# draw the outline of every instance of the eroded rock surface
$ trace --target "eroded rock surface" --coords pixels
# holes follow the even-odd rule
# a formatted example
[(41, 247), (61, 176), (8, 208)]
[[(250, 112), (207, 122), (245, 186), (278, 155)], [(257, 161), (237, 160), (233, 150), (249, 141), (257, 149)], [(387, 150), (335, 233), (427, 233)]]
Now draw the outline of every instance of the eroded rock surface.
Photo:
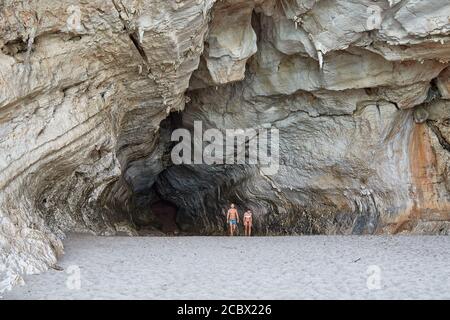
[[(181, 231), (209, 234), (223, 232), (225, 206), (232, 200), (241, 210), (249, 206), (255, 213), (256, 231), (260, 234), (364, 234), (408, 232), (447, 235), (450, 229), (450, 185), (448, 180), (450, 143), (449, 63), (450, 59), (450, 3), (439, 0), (368, 1), (320, 0), (198, 0), (24, 1), (2, 0), (0, 10), (0, 291), (22, 281), (20, 274), (39, 272), (56, 263), (57, 256), (63, 252), (61, 241), (68, 230), (108, 235), (125, 232), (133, 236), (138, 229), (155, 224), (156, 215), (150, 209), (153, 202), (168, 201), (177, 207), (176, 223)], [(280, 169), (277, 175), (267, 176), (256, 165), (173, 165), (170, 160), (171, 130), (180, 127), (192, 129), (194, 120), (203, 120), (204, 129), (262, 128), (270, 125), (280, 130)]]

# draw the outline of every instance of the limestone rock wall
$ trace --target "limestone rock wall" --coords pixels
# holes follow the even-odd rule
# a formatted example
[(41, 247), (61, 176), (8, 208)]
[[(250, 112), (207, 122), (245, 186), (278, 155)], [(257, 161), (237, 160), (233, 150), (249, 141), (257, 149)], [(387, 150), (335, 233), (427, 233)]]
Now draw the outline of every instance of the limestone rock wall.
[[(159, 123), (170, 111), (183, 109), (185, 96), (191, 74), (197, 67), (204, 44), (212, 1), (32, 1), (6, 1), (0, 4), (0, 148), (0, 275), (3, 287), (19, 280), (19, 274), (37, 272), (56, 262), (56, 256), (62, 252), (61, 240), (65, 231), (87, 231), (103, 234), (114, 234), (122, 222), (130, 220), (126, 207), (132, 189), (139, 189), (161, 171), (156, 148)], [(154, 152), (156, 157), (149, 166), (146, 156)]]
[[(450, 187), (448, 178), (450, 142), (449, 62), (450, 58), (450, 3), (442, 0), (371, 1), (367, 0), (180, 0), (40, 1), (1, 0), (0, 11), (0, 291), (22, 281), (20, 274), (39, 272), (56, 263), (57, 256), (63, 252), (61, 241), (68, 230), (110, 235), (122, 232), (134, 235), (140, 224), (153, 223), (149, 205), (156, 200), (170, 201), (178, 206), (177, 225), (182, 230), (211, 234), (223, 230), (223, 208), (231, 201), (255, 211), (256, 231), (261, 234), (349, 233), (362, 234), (408, 232), (442, 234), (449, 233)], [(171, 130), (180, 126), (191, 129), (194, 120), (202, 120), (206, 128), (258, 128), (272, 125), (280, 130), (280, 172), (274, 176), (265, 176), (257, 166), (173, 166), (169, 160)]]

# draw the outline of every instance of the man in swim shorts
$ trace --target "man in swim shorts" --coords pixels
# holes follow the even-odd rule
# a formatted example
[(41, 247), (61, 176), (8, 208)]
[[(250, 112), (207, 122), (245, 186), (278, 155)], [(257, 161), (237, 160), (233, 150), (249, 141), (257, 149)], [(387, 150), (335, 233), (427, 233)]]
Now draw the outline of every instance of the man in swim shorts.
[(227, 213), (227, 224), (229, 224), (230, 230), (230, 236), (233, 236), (236, 229), (237, 225), (239, 222), (239, 216), (234, 204), (232, 203), (230, 208)]
[(243, 220), (244, 228), (245, 232), (245, 236), (251, 236), (252, 226), (252, 212), (249, 210), (248, 210), (244, 213)]

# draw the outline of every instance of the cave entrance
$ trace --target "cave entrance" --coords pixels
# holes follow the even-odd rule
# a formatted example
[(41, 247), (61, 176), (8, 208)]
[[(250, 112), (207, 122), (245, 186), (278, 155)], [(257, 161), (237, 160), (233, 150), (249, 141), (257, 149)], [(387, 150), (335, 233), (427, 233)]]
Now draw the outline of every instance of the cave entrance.
[(169, 201), (165, 200), (158, 200), (158, 201), (151, 203), (149, 207), (157, 222), (160, 230), (166, 234), (171, 234), (176, 235), (179, 231), (176, 220), (177, 218), (177, 213), (178, 209), (176, 205)]
[[(255, 187), (254, 181), (248, 180), (255, 175), (256, 167), (245, 164), (173, 164), (171, 158), (173, 147), (180, 142), (171, 141), (171, 136), (173, 131), (181, 128), (194, 132), (193, 123), (199, 113), (191, 110), (190, 104), (181, 112), (172, 112), (160, 124), (156, 150), (146, 157), (131, 163), (129, 173), (129, 184), (132, 191), (130, 204), (127, 211), (131, 214), (131, 219), (140, 234), (159, 234), (171, 235), (179, 233), (185, 235), (224, 235), (228, 233), (228, 227), (226, 221), (226, 213), (231, 203), (235, 203), (242, 219), (243, 214), (247, 209), (255, 213), (263, 212), (266, 207), (262, 199), (252, 200), (248, 198), (248, 190)], [(259, 223), (259, 217), (254, 216), (254, 233), (261, 229)], [(205, 121), (205, 127), (210, 125)]]
[[(236, 161), (232, 163), (208, 163), (204, 162), (172, 163), (172, 153), (174, 147), (184, 141), (184, 136), (172, 142), (172, 135), (178, 128), (187, 131), (190, 135), (190, 159), (194, 159), (198, 134), (195, 123), (202, 122), (201, 137), (209, 129), (225, 132), (226, 128), (223, 124), (217, 123), (217, 119), (204, 117), (204, 112), (198, 109), (201, 104), (195, 102), (195, 94), (191, 94), (193, 100), (185, 106), (184, 111), (173, 111), (160, 122), (155, 150), (150, 155), (131, 164), (130, 181), (134, 206), (129, 207), (133, 221), (140, 230), (151, 230), (171, 234), (178, 232), (184, 235), (228, 235), (226, 215), (231, 203), (236, 204), (241, 220), (245, 211), (249, 210), (253, 211), (253, 234), (267, 234), (267, 228), (272, 228), (272, 222), (265, 219), (266, 212), (275, 213), (279, 210), (267, 194), (256, 197), (251, 196), (260, 192), (259, 188), (265, 185), (269, 189), (269, 182), (259, 179), (259, 165), (248, 163), (250, 152), (250, 136), (244, 134), (241, 141), (237, 136), (233, 138), (233, 149), (231, 154)], [(270, 131), (267, 135), (268, 152), (272, 150)], [(201, 139), (202, 152), (209, 144), (208, 140)], [(244, 155), (245, 163), (237, 163), (239, 152)], [(224, 142), (222, 149), (224, 155), (229, 150)], [(238, 226), (241, 234), (244, 234), (242, 223)]]

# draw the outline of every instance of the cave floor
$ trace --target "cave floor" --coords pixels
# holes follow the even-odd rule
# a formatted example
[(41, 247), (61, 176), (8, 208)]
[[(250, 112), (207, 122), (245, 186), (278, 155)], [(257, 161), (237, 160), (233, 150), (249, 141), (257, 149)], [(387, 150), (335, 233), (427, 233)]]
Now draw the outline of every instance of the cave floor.
[(450, 238), (446, 236), (321, 236), (275, 237), (103, 237), (71, 234), (65, 241), (65, 254), (58, 263), (64, 270), (51, 270), (42, 274), (24, 277), (26, 284), (7, 293), (3, 298), (10, 299), (392, 299), (421, 299), (450, 298)]

